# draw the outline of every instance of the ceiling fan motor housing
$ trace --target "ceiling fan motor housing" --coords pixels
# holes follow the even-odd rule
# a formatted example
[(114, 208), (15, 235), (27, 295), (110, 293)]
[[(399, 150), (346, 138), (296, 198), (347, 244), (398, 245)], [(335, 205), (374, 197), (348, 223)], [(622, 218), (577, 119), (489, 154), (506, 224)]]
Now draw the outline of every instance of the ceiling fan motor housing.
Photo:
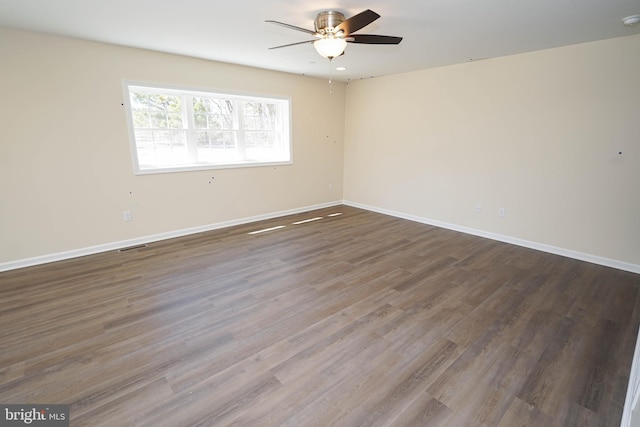
[(333, 29), (346, 20), (345, 16), (341, 12), (335, 11), (325, 11), (318, 14), (314, 22), (316, 32), (322, 34), (333, 32)]

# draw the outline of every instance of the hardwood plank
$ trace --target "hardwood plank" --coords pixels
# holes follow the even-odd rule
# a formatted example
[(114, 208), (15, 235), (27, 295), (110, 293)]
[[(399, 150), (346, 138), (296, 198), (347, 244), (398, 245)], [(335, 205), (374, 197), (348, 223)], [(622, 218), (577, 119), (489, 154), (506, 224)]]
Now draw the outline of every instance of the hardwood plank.
[(441, 402), (425, 393), (418, 399), (414, 400), (408, 408), (402, 412), (392, 425), (397, 426), (409, 426), (413, 427), (430, 426), (445, 426), (450, 425), (448, 419), (452, 413), (451, 409)]
[(424, 352), (417, 354), (415, 358), (402, 366), (402, 370), (398, 372), (385, 371), (384, 378), (386, 382), (386, 386), (376, 393), (368, 393), (367, 399), (352, 410), (352, 416), (345, 419), (344, 425), (383, 426), (390, 422), (399, 423), (397, 417), (405, 412), (417, 400), (421, 402), (424, 398), (424, 390), (429, 383), (455, 360), (458, 356), (457, 345), (447, 340), (440, 340), (427, 347)]
[(507, 411), (498, 424), (498, 427), (512, 427), (516, 426), (521, 427), (536, 427), (562, 425), (558, 423), (553, 423), (553, 418), (537, 409), (535, 405), (531, 405), (518, 398), (514, 398), (512, 403)]

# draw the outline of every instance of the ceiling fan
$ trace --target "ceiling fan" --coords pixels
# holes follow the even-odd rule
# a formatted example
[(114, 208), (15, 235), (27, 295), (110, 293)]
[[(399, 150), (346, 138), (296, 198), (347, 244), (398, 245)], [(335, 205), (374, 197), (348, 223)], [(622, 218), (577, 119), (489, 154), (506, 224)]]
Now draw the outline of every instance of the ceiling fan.
[(315, 31), (273, 20), (264, 21), (306, 33), (315, 37), (315, 39), (278, 46), (269, 49), (276, 49), (303, 44), (312, 43), (319, 54), (331, 60), (335, 57), (342, 55), (348, 43), (394, 45), (398, 45), (403, 37), (365, 34), (353, 34), (378, 19), (380, 15), (371, 10), (366, 10), (350, 18), (346, 19), (343, 13), (331, 10), (320, 12), (314, 20)]

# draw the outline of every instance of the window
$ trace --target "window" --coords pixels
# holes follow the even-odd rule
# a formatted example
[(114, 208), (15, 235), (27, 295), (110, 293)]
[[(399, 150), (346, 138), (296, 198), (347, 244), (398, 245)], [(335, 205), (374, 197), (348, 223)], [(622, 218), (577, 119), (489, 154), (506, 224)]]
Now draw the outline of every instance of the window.
[(283, 164), (291, 164), (290, 121), (290, 99), (207, 92), (165, 87), (154, 87), (133, 83), (125, 83), (125, 88), (135, 173), (151, 173), (232, 167)]

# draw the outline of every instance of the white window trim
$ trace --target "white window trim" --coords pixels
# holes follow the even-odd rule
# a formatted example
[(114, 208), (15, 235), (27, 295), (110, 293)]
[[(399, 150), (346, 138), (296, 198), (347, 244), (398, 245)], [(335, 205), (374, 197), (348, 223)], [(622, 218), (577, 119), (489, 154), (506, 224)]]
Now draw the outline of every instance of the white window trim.
[[(260, 93), (246, 93), (171, 85), (127, 80), (123, 80), (124, 106), (129, 133), (130, 145), (134, 174), (139, 175), (194, 171), (254, 167), (269, 167), (293, 164), (292, 121), (292, 101), (290, 97)], [(283, 127), (289, 148), (289, 160), (268, 162), (246, 161), (224, 163), (196, 164), (183, 166), (161, 167), (146, 169), (141, 169), (139, 165), (132, 110), (129, 90), (129, 86), (156, 89), (166, 93), (174, 93), (179, 96), (187, 93), (205, 95), (203, 96), (220, 95), (240, 99), (249, 99), (253, 100), (260, 99), (286, 101), (288, 105), (288, 126)], [(192, 104), (187, 107), (191, 112), (185, 120), (189, 127), (187, 133), (194, 131)]]

